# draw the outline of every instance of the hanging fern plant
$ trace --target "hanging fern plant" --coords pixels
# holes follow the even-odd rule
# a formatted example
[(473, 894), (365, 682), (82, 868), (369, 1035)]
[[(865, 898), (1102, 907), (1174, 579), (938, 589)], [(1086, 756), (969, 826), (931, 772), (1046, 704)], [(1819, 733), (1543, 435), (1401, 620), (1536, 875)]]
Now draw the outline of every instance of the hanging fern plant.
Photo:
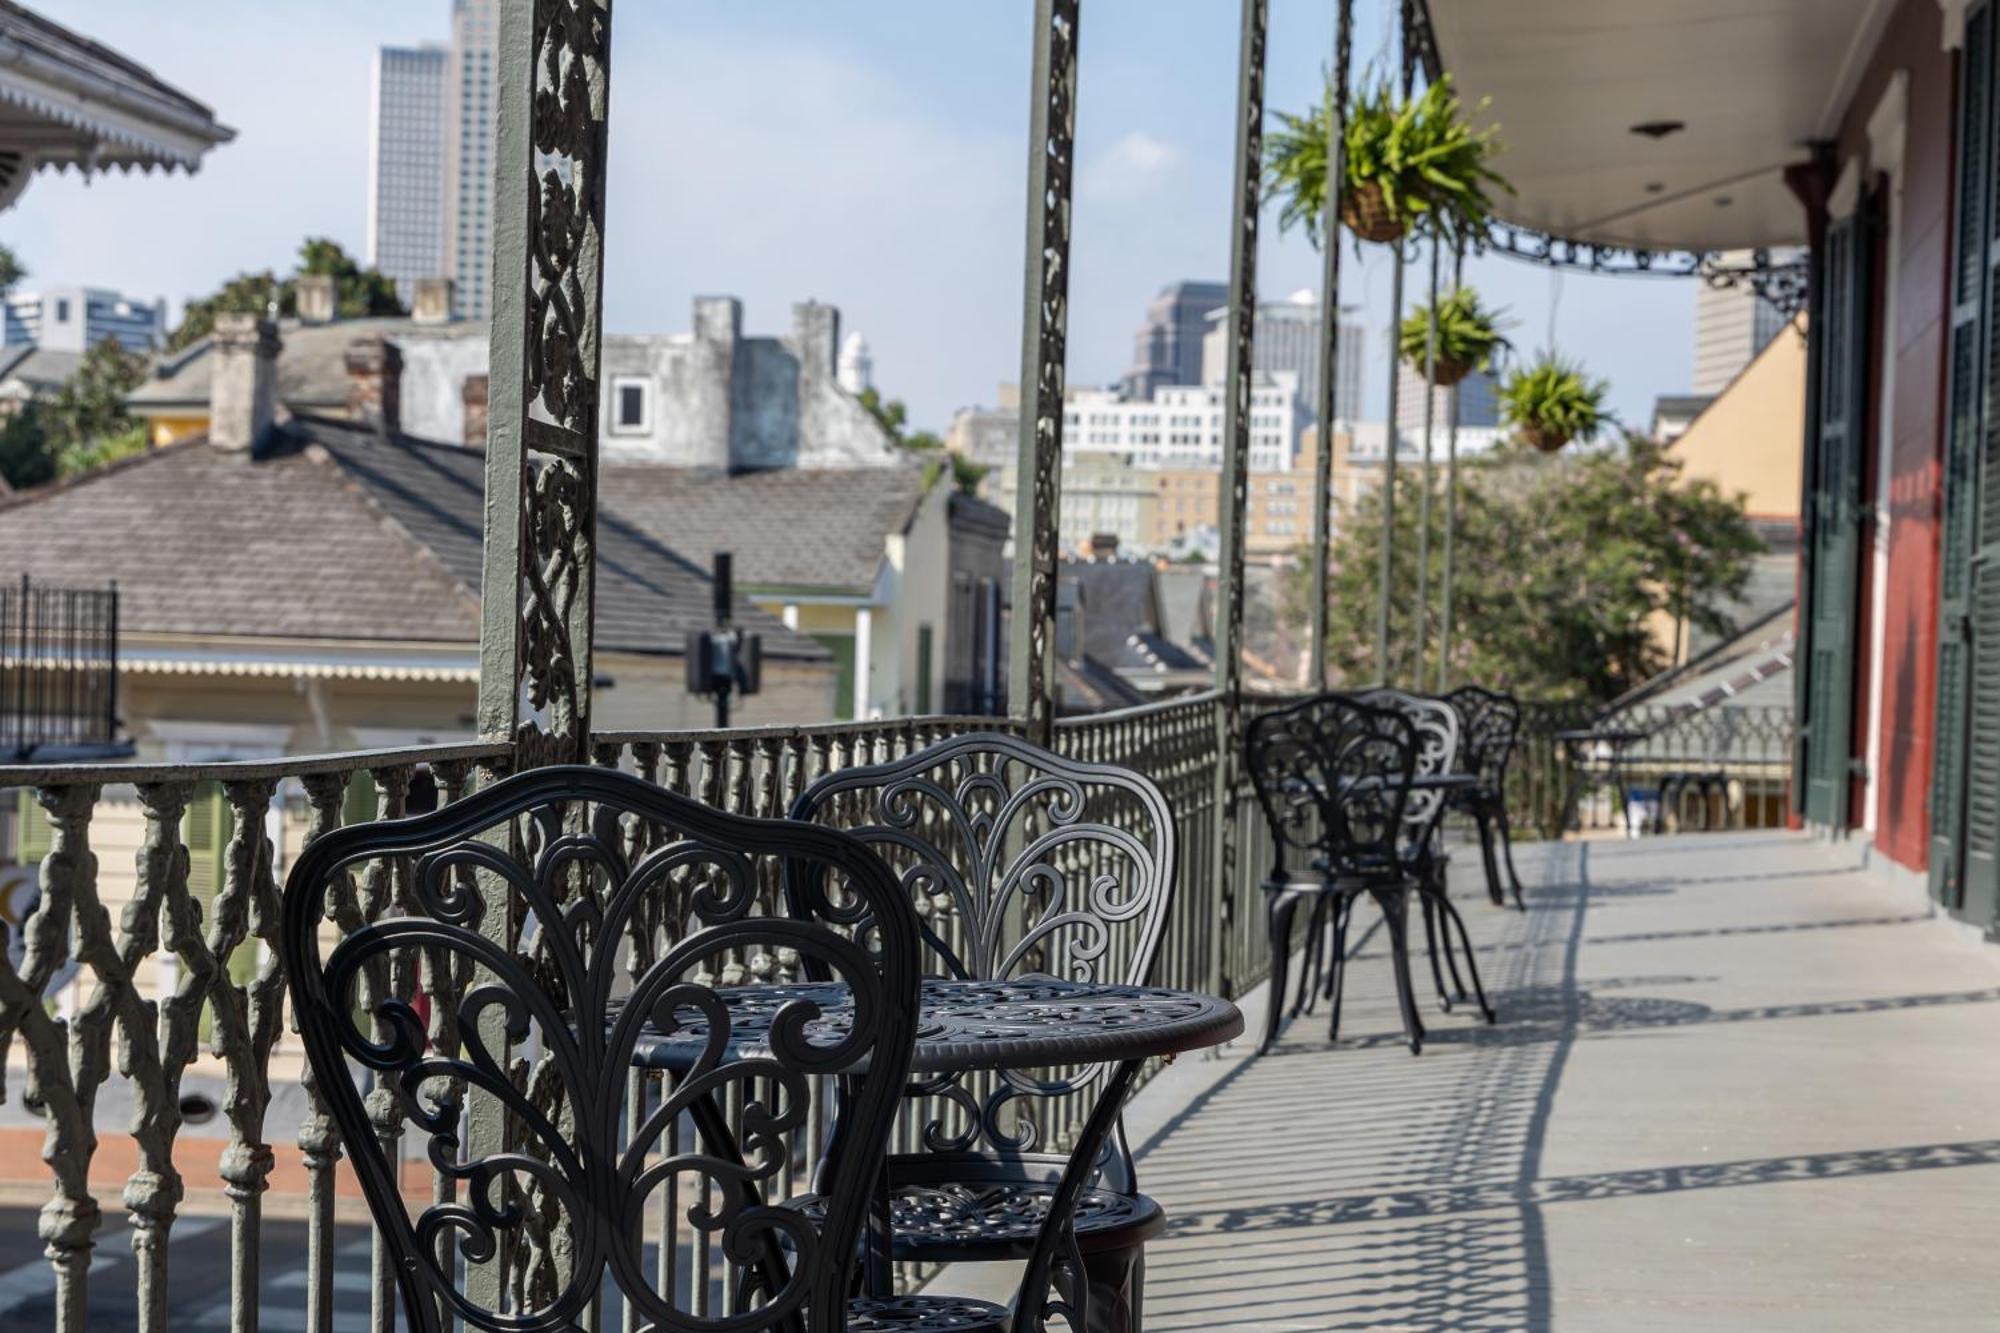
[(1522, 440), (1543, 452), (1554, 453), (1572, 440), (1590, 441), (1610, 418), (1602, 404), (1609, 387), (1605, 381), (1589, 379), (1579, 367), (1546, 353), (1532, 365), (1516, 371), (1500, 386), (1498, 394), (1502, 416)]
[(1418, 305), (1404, 320), (1399, 329), (1399, 352), (1403, 360), (1421, 373), (1430, 358), (1432, 365), (1431, 383), (1440, 386), (1453, 386), (1475, 371), (1492, 369), (1503, 352), (1511, 346), (1500, 332), (1497, 312), (1486, 309), (1473, 289), (1461, 286), (1441, 296), (1437, 303), (1436, 344), (1431, 347), (1430, 307)]
[[(1398, 240), (1421, 221), (1448, 243), (1475, 247), (1483, 240), (1492, 210), (1490, 191), (1512, 189), (1490, 164), (1501, 149), (1496, 126), (1475, 131), (1447, 76), (1404, 101), (1386, 75), (1358, 94), (1349, 106), (1345, 129), (1346, 187), (1342, 197), (1341, 218), (1359, 239), (1380, 243)], [(1332, 117), (1334, 91), (1330, 84), (1316, 115), (1280, 114), (1278, 129), (1269, 136), (1265, 171), (1266, 195), (1281, 201), (1280, 229), (1302, 224), (1316, 247), (1321, 244), (1327, 173), (1327, 133)]]

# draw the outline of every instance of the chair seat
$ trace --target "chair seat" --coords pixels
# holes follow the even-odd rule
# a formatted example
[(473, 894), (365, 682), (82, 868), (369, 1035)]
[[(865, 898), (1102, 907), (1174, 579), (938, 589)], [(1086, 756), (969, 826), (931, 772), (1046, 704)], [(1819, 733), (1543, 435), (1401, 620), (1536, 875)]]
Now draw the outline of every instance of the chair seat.
[(846, 1333), (1009, 1333), (1012, 1323), (1010, 1311), (1000, 1305), (968, 1298), (916, 1295), (891, 1298), (861, 1298), (849, 1302)]
[[(935, 1164), (918, 1157), (899, 1159), (890, 1169), (897, 1178), (890, 1185), (894, 1257), (900, 1261), (967, 1262), (1019, 1260), (1029, 1258), (1055, 1194), (1062, 1159), (1029, 1158), (1019, 1165), (1007, 1161), (950, 1159)], [(1160, 1233), (1166, 1221), (1163, 1209), (1148, 1196), (1097, 1187), (1086, 1189), (1075, 1210), (1078, 1247), (1086, 1254), (1131, 1249)], [(786, 1204), (815, 1215), (822, 1200), (808, 1194)]]

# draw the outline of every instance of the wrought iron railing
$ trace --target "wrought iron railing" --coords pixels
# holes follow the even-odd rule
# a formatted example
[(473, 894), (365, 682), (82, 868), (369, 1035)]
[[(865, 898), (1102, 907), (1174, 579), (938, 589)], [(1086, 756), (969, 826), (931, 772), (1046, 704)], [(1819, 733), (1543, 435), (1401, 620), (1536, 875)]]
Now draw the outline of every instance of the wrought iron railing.
[[(1778, 828), (1786, 825), (1792, 753), (1792, 711), (1784, 706), (1718, 704), (1698, 709), (1649, 704), (1609, 712), (1581, 703), (1532, 703), (1525, 705), (1521, 745), (1510, 768), (1508, 802), (1518, 835), (1555, 838), (1565, 831), (1618, 832), (1636, 836), (1656, 833)], [(1564, 732), (1632, 733), (1636, 739), (1590, 742), (1557, 740)]]
[[(273, 1210), (306, 1219), (306, 1328), (333, 1327), (336, 1201), (350, 1193), (331, 1124), (301, 1087), (305, 1072), (288, 1026), (274, 944), (279, 889), (297, 851), (330, 829), (362, 818), (392, 818), (457, 799), (510, 756), (505, 746), (463, 745), (205, 765), (0, 767), (0, 805), (29, 804), (5, 860), (30, 863), (35, 876), (14, 960), (0, 950), (0, 1042), (29, 1092), (35, 1139), (0, 1147), (0, 1161), (48, 1186), (42, 1213), (58, 1327), (166, 1328), (170, 1237), (184, 1208), (229, 1218), (233, 1327), (258, 1328), (266, 1205), (283, 1185)], [(1261, 979), (1268, 962), (1254, 886), (1270, 860), (1250, 795), (1234, 809), (1241, 841), (1234, 884), (1215, 882), (1218, 695), (1213, 693), (1059, 724), (1055, 747), (1073, 757), (1128, 766), (1154, 777), (1174, 810), (1182, 859), (1175, 900), (1156, 970), (1159, 983), (1241, 994)], [(1006, 718), (939, 717), (795, 728), (598, 734), (592, 756), (728, 811), (775, 817), (820, 773), (900, 757), (942, 738), (974, 730), (1016, 730)], [(111, 1197), (129, 1214), (137, 1290), (112, 1291), (88, 1275)], [(336, 929), (347, 931), (390, 910), (397, 892), (385, 873), (363, 878)], [(708, 1239), (663, 1216), (660, 1235), (703, 1273)], [(98, 1094), (114, 1077), (129, 1082), (130, 1126), (101, 1123)], [(129, 1171), (96, 1151), (100, 1138), (129, 1128), (137, 1164)], [(800, 1138), (795, 1185), (808, 1178), (818, 1112)], [(692, 1294), (715, 1312), (727, 1311), (734, 1293), (698, 1282)], [(374, 1328), (394, 1324), (378, 1255)], [(1081, 1127), (1060, 1119), (1044, 1128), (1060, 1144)], [(220, 1110), (214, 1125), (189, 1128), (208, 1109)]]
[(115, 587), (85, 588), (33, 584), (25, 574), (15, 586), (0, 586), (0, 762), (26, 762), (46, 754), (110, 748), (117, 742), (117, 651), (118, 595)]

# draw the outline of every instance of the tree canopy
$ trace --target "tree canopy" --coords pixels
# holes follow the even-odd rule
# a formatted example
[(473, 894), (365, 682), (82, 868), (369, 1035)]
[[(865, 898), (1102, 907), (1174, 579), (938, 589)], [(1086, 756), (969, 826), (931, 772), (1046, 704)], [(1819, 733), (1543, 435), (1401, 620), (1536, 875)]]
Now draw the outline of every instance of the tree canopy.
[[(1513, 691), (1523, 697), (1607, 702), (1669, 665), (1653, 631), (1656, 616), (1679, 613), (1705, 632), (1721, 635), (1733, 629), (1726, 603), (1742, 592), (1762, 544), (1745, 515), (1743, 496), (1726, 496), (1710, 482), (1685, 478), (1680, 461), (1644, 437), (1630, 436), (1612, 447), (1551, 457), (1510, 446), (1460, 466), (1451, 680)], [(1335, 678), (1356, 684), (1374, 681), (1382, 511), (1379, 492), (1367, 496), (1340, 518), (1330, 558), (1329, 659)], [(1420, 474), (1408, 468), (1397, 477), (1398, 536), (1391, 624), (1391, 681), (1416, 685), (1416, 518), (1421, 503)], [(1430, 545), (1432, 608), (1422, 685), (1435, 681), (1442, 543), (1435, 534)], [(1287, 615), (1300, 620), (1310, 607), (1310, 558), (1292, 572), (1285, 589)]]
[(211, 334), (216, 316), (225, 313), (259, 313), (276, 306), (280, 316), (297, 314), (297, 279), (302, 276), (331, 276), (335, 279), (336, 313), (342, 318), (405, 314), (393, 281), (374, 268), (363, 268), (339, 244), (328, 238), (307, 238), (300, 247), (298, 263), (292, 275), (281, 280), (270, 270), (238, 274), (209, 296), (188, 301), (181, 323), (167, 336), (167, 351), (178, 351)]

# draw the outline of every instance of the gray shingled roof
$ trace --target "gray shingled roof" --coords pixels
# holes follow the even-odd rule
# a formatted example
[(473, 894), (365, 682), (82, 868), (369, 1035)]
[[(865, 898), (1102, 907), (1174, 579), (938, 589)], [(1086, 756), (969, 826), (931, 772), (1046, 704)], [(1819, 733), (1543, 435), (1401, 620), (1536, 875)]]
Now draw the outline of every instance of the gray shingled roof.
[(23, 344), (0, 350), (0, 387), (19, 381), (28, 397), (55, 393), (82, 364), (86, 353)]
[[(353, 423), (302, 417), (291, 423), (282, 442), (256, 461), (195, 442), (150, 452), (70, 482), (13, 498), (0, 513), (0, 570), (65, 581), (88, 569), (91, 578), (118, 580), (123, 627), (141, 632), (376, 641), (475, 642), (478, 636), (484, 453), (400, 436), (385, 439)], [(704, 572), (670, 549), (600, 509), (597, 643), (607, 649), (678, 655), (688, 631), (711, 623), (710, 584)], [(737, 623), (762, 632), (767, 656), (823, 661), (827, 650), (746, 602), (738, 602)]]
[(718, 549), (735, 552), (735, 577), (746, 586), (865, 593), (874, 586), (884, 554), (884, 537), (905, 531), (925, 493), (923, 467), (775, 471), (735, 474), (643, 464), (612, 464), (600, 471), (602, 505), (656, 540), (703, 561)]

